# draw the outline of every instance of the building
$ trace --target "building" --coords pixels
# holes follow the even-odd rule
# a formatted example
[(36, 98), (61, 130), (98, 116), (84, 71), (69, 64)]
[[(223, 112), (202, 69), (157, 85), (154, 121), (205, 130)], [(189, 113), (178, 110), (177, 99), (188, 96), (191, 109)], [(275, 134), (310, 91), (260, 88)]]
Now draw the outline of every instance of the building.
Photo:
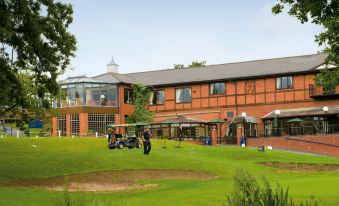
[[(339, 132), (339, 87), (325, 93), (322, 88), (315, 85), (315, 77), (324, 68), (326, 55), (322, 54), (309, 55), (250, 61), (213, 65), (196, 68), (170, 69), (136, 73), (122, 74), (118, 73), (118, 65), (112, 60), (107, 66), (107, 73), (89, 78), (84, 76), (69, 78), (61, 82), (62, 98), (54, 105), (60, 109), (60, 114), (53, 118), (53, 134), (69, 135), (85, 136), (96, 132), (100, 135), (106, 135), (106, 125), (113, 123), (124, 123), (127, 116), (133, 112), (133, 96), (131, 88), (132, 84), (139, 83), (151, 87), (153, 91), (148, 109), (155, 112), (155, 122), (171, 119), (180, 116), (208, 121), (215, 119), (224, 120), (226, 124), (216, 124), (217, 135), (222, 142), (231, 144), (238, 142), (237, 137), (240, 131), (238, 125), (242, 125), (247, 137), (273, 136), (288, 134), (314, 134)], [(200, 124), (184, 125), (187, 136), (204, 136), (210, 133), (211, 127)], [(153, 127), (155, 137), (168, 134), (164, 128)], [(293, 125), (292, 118), (299, 118)], [(240, 116), (244, 111), (247, 116)], [(323, 112), (324, 105), (328, 110)]]

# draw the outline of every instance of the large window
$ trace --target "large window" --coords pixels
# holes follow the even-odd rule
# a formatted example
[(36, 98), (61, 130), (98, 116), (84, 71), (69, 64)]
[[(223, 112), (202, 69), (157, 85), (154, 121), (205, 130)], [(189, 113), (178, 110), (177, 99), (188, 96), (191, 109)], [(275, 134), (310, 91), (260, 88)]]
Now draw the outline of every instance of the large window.
[(107, 125), (115, 123), (114, 114), (103, 114), (89, 113), (88, 116), (88, 133), (93, 133), (98, 132), (98, 135), (101, 136), (107, 134)]
[(133, 104), (133, 91), (132, 89), (124, 88), (124, 103), (131, 104)]
[(149, 104), (151, 105), (164, 104), (164, 90), (157, 90), (159, 91), (151, 92), (150, 96), (150, 100)]
[(59, 105), (60, 107), (81, 106), (117, 106), (117, 89), (116, 85), (111, 84), (93, 83), (73, 83), (69, 84), (61, 85), (61, 97)]
[(58, 115), (57, 118), (57, 127), (58, 133), (60, 130), (60, 135), (62, 136), (66, 136), (66, 115)]
[(225, 83), (214, 83), (210, 84), (210, 94), (215, 95), (220, 94), (224, 94), (225, 92)]
[(293, 88), (293, 80), (292, 76), (283, 76), (285, 77), (280, 77), (276, 78), (276, 88), (279, 89), (288, 89)]
[(71, 131), (71, 135), (80, 136), (80, 123), (79, 114), (70, 114)]
[(183, 88), (177, 88), (176, 91), (176, 103), (185, 103), (193, 101), (192, 100), (191, 93), (191, 89), (190, 87), (187, 87)]

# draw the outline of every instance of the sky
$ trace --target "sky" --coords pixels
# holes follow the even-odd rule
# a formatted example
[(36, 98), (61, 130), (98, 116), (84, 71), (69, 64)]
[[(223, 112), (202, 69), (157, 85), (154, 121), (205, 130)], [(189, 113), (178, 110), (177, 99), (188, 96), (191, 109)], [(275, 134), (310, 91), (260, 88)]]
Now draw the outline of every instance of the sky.
[(314, 41), (315, 35), (322, 31), (322, 27), (308, 23), (303, 25), (294, 17), (289, 16), (286, 12), (275, 16), (271, 12), (271, 8), (278, 1), (274, 0), (143, 0), (64, 0), (73, 5), (74, 13), (74, 21), (68, 30), (77, 37), (77, 46), (76, 57), (71, 60), (71, 70), (66, 72), (60, 79), (80, 75), (95, 76), (106, 72), (106, 66), (113, 56), (119, 67), (119, 73), (128, 73), (173, 68), (174, 64), (188, 64), (195, 60), (205, 60), (207, 65), (299, 55), (314, 54), (321, 50)]

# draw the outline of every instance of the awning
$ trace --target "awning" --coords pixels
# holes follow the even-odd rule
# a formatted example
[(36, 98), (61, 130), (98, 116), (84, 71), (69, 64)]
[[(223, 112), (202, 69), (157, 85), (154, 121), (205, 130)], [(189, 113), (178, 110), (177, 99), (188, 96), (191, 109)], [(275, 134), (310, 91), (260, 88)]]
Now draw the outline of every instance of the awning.
[(182, 116), (180, 115), (179, 115), (175, 118), (169, 119), (157, 122), (151, 123), (154, 124), (175, 124), (192, 123), (208, 123), (208, 121), (196, 118)]
[[(238, 124), (242, 124), (243, 122), (243, 117), (239, 115), (239, 116), (234, 117), (232, 121), (231, 122), (231, 123)], [(244, 117), (246, 122), (249, 123), (258, 123), (256, 119), (256, 117), (252, 116), (246, 116)]]
[[(299, 117), (318, 116), (324, 116), (325, 114), (325, 112), (323, 110), (323, 106), (318, 106), (314, 107), (298, 108), (288, 109), (284, 109), (280, 110), (279, 118), (290, 118)], [(336, 106), (328, 106), (327, 116), (328, 115), (334, 115), (339, 114), (339, 105), (334, 105)], [(273, 111), (264, 116), (263, 119), (274, 119), (274, 118), (276, 115), (276, 110), (273, 110)]]

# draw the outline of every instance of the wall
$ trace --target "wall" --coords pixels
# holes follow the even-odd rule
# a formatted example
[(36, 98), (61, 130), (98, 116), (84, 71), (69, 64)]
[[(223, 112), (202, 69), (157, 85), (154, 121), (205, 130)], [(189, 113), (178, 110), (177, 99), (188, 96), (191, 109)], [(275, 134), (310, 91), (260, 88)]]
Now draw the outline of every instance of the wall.
[(278, 137), (248, 138), (247, 141), (247, 146), (256, 147), (268, 145), (274, 148), (292, 150), (306, 152), (316, 153), (335, 156), (339, 158), (339, 135), (324, 135), (322, 136), (288, 136)]
[(211, 95), (209, 92), (209, 84), (198, 84), (190, 85), (192, 92), (192, 103), (175, 103), (175, 91), (177, 87), (171, 86), (157, 89), (164, 89), (165, 97), (165, 103), (162, 105), (157, 105), (149, 106), (149, 110), (156, 112), (162, 112), (184, 110), (189, 110), (211, 108), (226, 108), (242, 106), (267, 105), (272, 104), (282, 104), (294, 102), (295, 103), (300, 102), (315, 101), (309, 97), (309, 84), (314, 84), (314, 74), (307, 74), (303, 75), (297, 75), (293, 76), (293, 89), (276, 90), (276, 78), (264, 78), (248, 80), (229, 81), (225, 82), (226, 86), (226, 90), (225, 94), (215, 95)]

